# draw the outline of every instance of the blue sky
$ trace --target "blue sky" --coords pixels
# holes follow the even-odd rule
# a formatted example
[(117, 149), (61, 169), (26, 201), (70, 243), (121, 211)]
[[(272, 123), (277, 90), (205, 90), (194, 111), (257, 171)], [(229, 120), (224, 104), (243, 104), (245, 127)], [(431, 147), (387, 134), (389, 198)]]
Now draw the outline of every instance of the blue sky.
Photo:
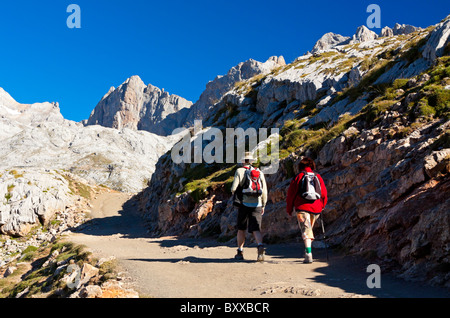
[[(288, 63), (307, 52), (324, 33), (333, 32), (348, 36), (354, 34), (358, 26), (365, 24), (369, 15), (366, 11), (368, 4), (375, 3), (381, 7), (381, 25), (393, 27), (396, 22), (425, 27), (437, 23), (450, 13), (450, 0), (421, 1), (409, 0), (382, 1), (378, 0), (316, 1), (212, 0), (168, 0), (164, 1), (138, 0), (119, 1), (115, 0), (17, 0), (0, 3), (0, 85), (20, 103), (58, 102), (65, 118), (77, 121), (88, 118), (91, 111), (111, 86), (117, 87), (132, 75), (139, 75), (146, 84), (150, 83), (194, 102), (198, 99), (208, 81), (227, 72), (231, 67), (251, 58), (263, 61), (274, 55), (283, 55)], [(70, 14), (65, 11), (72, 2), (81, 8), (81, 29), (69, 29), (65, 23)], [(378, 34), (381, 29), (374, 29)]]

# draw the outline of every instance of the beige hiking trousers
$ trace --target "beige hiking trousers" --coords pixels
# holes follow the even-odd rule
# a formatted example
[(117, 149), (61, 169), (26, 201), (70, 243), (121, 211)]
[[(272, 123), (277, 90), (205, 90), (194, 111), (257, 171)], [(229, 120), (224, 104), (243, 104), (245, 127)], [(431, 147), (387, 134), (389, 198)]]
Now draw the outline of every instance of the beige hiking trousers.
[(309, 239), (313, 240), (315, 239), (313, 231), (313, 228), (316, 221), (320, 215), (318, 214), (314, 214), (303, 211), (297, 211), (297, 217), (301, 231), (303, 240)]

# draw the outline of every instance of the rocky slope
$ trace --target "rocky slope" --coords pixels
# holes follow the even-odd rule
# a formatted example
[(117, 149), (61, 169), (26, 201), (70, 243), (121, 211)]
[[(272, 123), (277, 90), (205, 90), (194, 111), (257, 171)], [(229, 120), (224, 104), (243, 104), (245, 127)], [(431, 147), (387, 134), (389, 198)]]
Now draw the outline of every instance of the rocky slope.
[(169, 150), (176, 140), (176, 136), (163, 137), (144, 131), (137, 131), (125, 128), (120, 130), (98, 126), (85, 127), (81, 124), (64, 119), (57, 103), (41, 103), (26, 105), (18, 103), (4, 90), (0, 89), (0, 222), (1, 232), (12, 235), (24, 235), (36, 224), (48, 222), (57, 211), (62, 211), (78, 199), (77, 189), (82, 191), (81, 195), (86, 194), (89, 187), (99, 185), (126, 192), (137, 192), (145, 187), (153, 172), (159, 156)]
[[(315, 157), (330, 194), (330, 201), (324, 215), (330, 244), (367, 257), (386, 268), (394, 269), (405, 278), (423, 280), (436, 284), (449, 286), (449, 247), (448, 209), (450, 146), (449, 142), (450, 94), (450, 16), (439, 23), (424, 30), (407, 26), (396, 26), (391, 33), (387, 27), (380, 36), (361, 26), (353, 37), (327, 35), (318, 42), (313, 50), (288, 64), (239, 82), (208, 106), (212, 114), (204, 119), (204, 127), (280, 128), (281, 163), (278, 172), (267, 177), (269, 188), (269, 200), (264, 219), (265, 240), (269, 242), (289, 239), (298, 235), (297, 224), (286, 217), (285, 202), (287, 187), (298, 171), (297, 164), (303, 155)], [(220, 164), (173, 164), (169, 153), (159, 159), (149, 187), (139, 195), (143, 212), (153, 235), (215, 236), (225, 240), (234, 238), (236, 212), (230, 203), (229, 186), (236, 166)]]
[(165, 136), (171, 134), (175, 127), (180, 127), (184, 122), (186, 118), (188, 109), (192, 106), (192, 103), (176, 95), (172, 95), (150, 84), (146, 86), (138, 76), (132, 76), (116, 89), (113, 86), (108, 93), (104, 96), (95, 108), (86, 123), (86, 125), (99, 125), (118, 129), (127, 128), (135, 130), (143, 130)]
[(205, 90), (201, 95), (198, 101), (194, 104), (190, 110), (186, 120), (185, 127), (193, 126), (195, 120), (202, 120), (208, 118), (210, 112), (215, 110), (213, 106), (219, 102), (225, 94), (233, 88), (236, 83), (247, 80), (255, 76), (268, 74), (275, 69), (286, 65), (285, 61), (283, 57), (272, 56), (264, 63), (251, 59), (241, 63), (236, 66), (231, 68), (226, 75), (218, 76), (207, 84)]

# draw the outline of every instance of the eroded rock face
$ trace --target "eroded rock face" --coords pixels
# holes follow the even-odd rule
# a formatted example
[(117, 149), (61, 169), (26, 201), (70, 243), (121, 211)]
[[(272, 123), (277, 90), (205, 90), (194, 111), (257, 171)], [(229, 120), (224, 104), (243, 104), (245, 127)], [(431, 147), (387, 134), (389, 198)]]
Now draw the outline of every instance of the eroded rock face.
[(437, 57), (442, 55), (446, 47), (450, 41), (450, 16), (436, 26), (435, 29), (431, 32), (430, 37), (425, 46), (422, 54), (425, 59), (428, 60), (434, 61)]
[(409, 34), (419, 30), (421, 30), (421, 28), (409, 25), (396, 23), (396, 24), (392, 30), (394, 36), (395, 35)]
[(57, 212), (65, 211), (67, 207), (74, 206), (78, 203), (79, 197), (73, 193), (69, 185), (69, 177), (67, 173), (43, 169), (37, 169), (19, 170), (0, 170), (0, 232), (4, 234), (15, 236), (23, 236), (27, 234), (34, 225), (39, 224), (43, 224), (47, 225)]

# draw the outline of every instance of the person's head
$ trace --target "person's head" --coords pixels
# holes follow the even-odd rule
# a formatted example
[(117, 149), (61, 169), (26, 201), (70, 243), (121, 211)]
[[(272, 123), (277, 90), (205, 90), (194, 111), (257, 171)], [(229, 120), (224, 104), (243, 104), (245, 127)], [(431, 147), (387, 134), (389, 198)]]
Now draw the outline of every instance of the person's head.
[(242, 163), (245, 165), (251, 164), (255, 162), (256, 160), (253, 156), (251, 152), (246, 152), (244, 155), (243, 160), (242, 158)]
[(306, 169), (306, 167), (309, 167), (312, 171), (316, 170), (316, 166), (314, 161), (310, 158), (309, 157), (305, 157), (300, 161), (299, 166), (299, 170), (302, 171)]

